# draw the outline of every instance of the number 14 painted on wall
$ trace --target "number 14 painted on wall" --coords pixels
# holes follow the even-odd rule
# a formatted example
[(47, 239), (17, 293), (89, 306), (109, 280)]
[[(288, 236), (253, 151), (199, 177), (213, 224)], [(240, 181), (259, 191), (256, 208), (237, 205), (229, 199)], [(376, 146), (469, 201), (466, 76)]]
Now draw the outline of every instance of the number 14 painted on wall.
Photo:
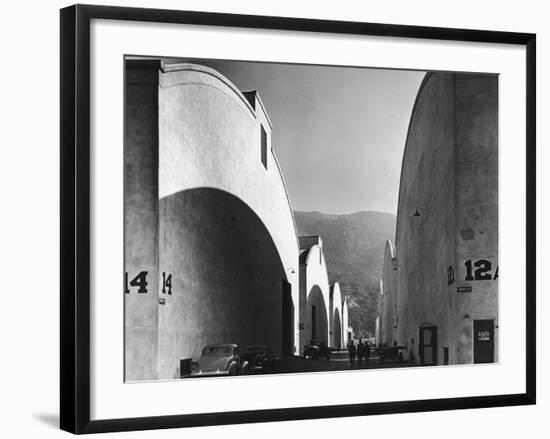
[(172, 293), (172, 275), (170, 274), (169, 273), (167, 277), (165, 272), (162, 273), (163, 278), (163, 282), (162, 293), (165, 294), (171, 295)]
[[(129, 282), (128, 279), (128, 272), (125, 273), (125, 293), (129, 295), (130, 291), (129, 286), (134, 287), (138, 287), (137, 293), (144, 294), (148, 292), (147, 286), (148, 284), (147, 279), (148, 271), (142, 271), (137, 275)], [(172, 294), (172, 274), (168, 274), (164, 272), (162, 274), (163, 280), (162, 293), (170, 295)]]

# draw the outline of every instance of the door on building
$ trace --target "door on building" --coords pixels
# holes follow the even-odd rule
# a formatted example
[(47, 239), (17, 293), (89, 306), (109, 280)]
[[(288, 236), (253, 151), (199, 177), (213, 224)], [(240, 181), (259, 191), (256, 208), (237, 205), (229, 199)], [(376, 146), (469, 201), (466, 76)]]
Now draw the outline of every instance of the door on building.
[(494, 363), (494, 319), (488, 319), (486, 320), (474, 320), (473, 324), (474, 326), (474, 363)]
[(437, 326), (424, 324), (419, 328), (419, 353), (420, 365), (437, 365)]

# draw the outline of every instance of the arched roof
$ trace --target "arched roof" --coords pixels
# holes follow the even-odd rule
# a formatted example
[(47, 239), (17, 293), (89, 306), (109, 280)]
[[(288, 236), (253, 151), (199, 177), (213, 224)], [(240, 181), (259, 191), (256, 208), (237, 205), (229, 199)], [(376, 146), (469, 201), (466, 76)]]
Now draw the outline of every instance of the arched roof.
[(334, 282), (330, 287), (330, 300), (332, 308), (331, 312), (334, 314), (337, 310), (341, 310), (342, 308), (342, 303), (341, 290), (338, 282)]
[[(402, 189), (404, 186), (403, 182), (404, 174), (404, 166), (406, 162), (408, 145), (414, 118), (415, 116), (418, 105), (422, 97), (422, 94), (429, 81), (433, 78), (433, 72), (427, 72), (422, 81), (419, 87), (411, 113), (409, 121), (402, 160), (400, 179), (399, 192), (398, 196), (397, 217), (399, 219), (401, 214), (400, 210), (401, 208)], [(399, 230), (399, 221), (396, 221), (396, 233), (395, 237), (397, 243), (398, 242)]]
[[(212, 77), (213, 82), (218, 82), (224, 84), (242, 103), (248, 110), (255, 119), (257, 116), (256, 112), (253, 106), (241, 91), (226, 77), (219, 72), (209, 67), (202, 65), (190, 63), (170, 63), (162, 62), (161, 68), (164, 73), (173, 72), (195, 72)], [(179, 80), (179, 77), (175, 77), (167, 83), (163, 84), (164, 87), (177, 86), (186, 82)]]
[[(159, 104), (166, 101), (163, 123), (159, 128), (160, 157), (166, 171), (159, 176), (159, 198), (194, 187), (210, 187), (223, 190), (240, 198), (257, 214), (271, 234), (287, 269), (298, 269), (297, 253), (299, 246), (295, 218), (282, 172), (273, 148), (269, 148), (271, 166), (264, 168), (257, 157), (258, 124), (271, 123), (257, 92), (248, 93), (248, 98), (226, 77), (212, 68), (197, 64), (187, 63), (170, 64), (163, 61), (159, 75)], [(179, 172), (184, 164), (188, 166), (190, 172)], [(233, 136), (230, 127), (234, 127), (239, 136)], [(200, 129), (197, 125), (204, 120), (205, 124)], [(221, 145), (218, 138), (224, 138)], [(203, 106), (197, 109), (197, 103)]]
[(330, 285), (330, 297), (333, 298), (335, 293), (338, 295), (336, 296), (341, 296), (341, 292), (340, 287), (338, 282), (337, 281)]

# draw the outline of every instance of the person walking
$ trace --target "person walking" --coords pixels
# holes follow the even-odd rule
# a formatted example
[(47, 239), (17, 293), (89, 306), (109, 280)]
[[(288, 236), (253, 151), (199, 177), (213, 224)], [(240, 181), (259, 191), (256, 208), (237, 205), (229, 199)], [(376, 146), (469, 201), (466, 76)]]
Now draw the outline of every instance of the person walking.
[(364, 354), (364, 346), (361, 339), (360, 338), (357, 347), (357, 355), (358, 367), (361, 367)]
[(356, 347), (352, 339), (350, 341), (348, 344), (348, 351), (350, 362), (350, 366), (352, 367), (354, 366), (356, 350)]

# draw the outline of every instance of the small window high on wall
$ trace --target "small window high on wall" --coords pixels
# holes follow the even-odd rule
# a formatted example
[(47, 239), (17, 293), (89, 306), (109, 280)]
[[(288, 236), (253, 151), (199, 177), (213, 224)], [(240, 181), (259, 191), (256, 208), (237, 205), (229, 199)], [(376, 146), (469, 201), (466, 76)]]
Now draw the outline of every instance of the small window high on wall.
[(262, 124), (261, 127), (261, 161), (264, 167), (267, 169), (267, 134)]

